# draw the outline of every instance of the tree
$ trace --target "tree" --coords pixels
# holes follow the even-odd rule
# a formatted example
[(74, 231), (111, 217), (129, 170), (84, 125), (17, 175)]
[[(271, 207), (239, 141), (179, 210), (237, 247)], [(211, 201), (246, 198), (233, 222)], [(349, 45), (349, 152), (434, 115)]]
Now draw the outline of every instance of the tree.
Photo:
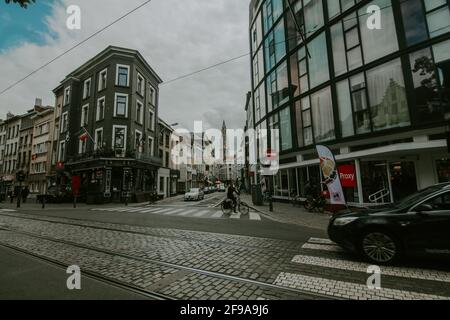
[[(27, 8), (28, 5), (32, 3), (35, 3), (35, 0), (12, 0), (13, 3), (17, 3), (18, 4), (23, 8)], [(12, 1), (10, 0), (6, 0), (4, 1), (8, 4)]]

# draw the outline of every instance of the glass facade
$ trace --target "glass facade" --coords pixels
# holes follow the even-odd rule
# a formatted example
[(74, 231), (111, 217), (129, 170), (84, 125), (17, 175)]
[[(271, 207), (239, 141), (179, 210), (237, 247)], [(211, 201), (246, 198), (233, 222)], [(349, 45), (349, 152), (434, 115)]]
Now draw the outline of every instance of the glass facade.
[[(415, 0), (402, 1), (386, 0), (291, 0), (294, 18), (285, 0), (256, 1), (258, 8), (251, 8), (253, 15), (250, 28), (252, 66), (253, 122), (254, 128), (280, 128), (281, 155), (313, 148), (316, 143), (336, 144), (343, 140), (358, 140), (375, 133), (380, 135), (443, 124), (450, 119), (450, 0), (435, 0), (431, 1)], [(368, 21), (374, 14), (367, 9), (374, 4), (380, 8), (381, 30), (368, 28)], [(283, 184), (299, 173), (288, 172), (279, 178), (279, 190), (285, 190)], [(297, 30), (297, 24), (305, 36), (305, 42)]]

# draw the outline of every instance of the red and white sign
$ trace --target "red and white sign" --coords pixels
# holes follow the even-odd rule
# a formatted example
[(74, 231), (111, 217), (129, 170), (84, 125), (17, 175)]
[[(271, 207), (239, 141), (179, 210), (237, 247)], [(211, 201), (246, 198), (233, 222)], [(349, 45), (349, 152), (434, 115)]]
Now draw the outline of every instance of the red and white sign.
[(340, 165), (338, 168), (340, 178), (342, 186), (345, 188), (356, 188), (357, 184), (356, 177), (356, 170), (354, 165)]

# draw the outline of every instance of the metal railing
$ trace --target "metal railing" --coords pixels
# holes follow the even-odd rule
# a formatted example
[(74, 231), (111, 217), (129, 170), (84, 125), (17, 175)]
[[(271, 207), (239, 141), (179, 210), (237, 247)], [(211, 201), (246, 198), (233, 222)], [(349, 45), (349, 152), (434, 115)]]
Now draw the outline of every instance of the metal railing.
[(390, 196), (390, 192), (388, 189), (384, 188), (385, 189), (380, 190), (375, 193), (371, 195), (369, 195), (369, 201), (372, 203), (380, 203), (379, 201), (381, 200), (381, 203), (386, 203), (385, 198), (388, 196)]

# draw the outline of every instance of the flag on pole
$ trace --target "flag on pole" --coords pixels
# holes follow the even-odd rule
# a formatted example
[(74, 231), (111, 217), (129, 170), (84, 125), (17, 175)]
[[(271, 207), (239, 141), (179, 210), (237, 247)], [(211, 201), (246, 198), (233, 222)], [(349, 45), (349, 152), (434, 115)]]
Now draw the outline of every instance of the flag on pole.
[(316, 148), (319, 156), (320, 162), (320, 167), (323, 175), (324, 181), (323, 181), (327, 186), (328, 190), (330, 194), (330, 200), (331, 204), (346, 205), (346, 202), (337, 166), (336, 161), (334, 155), (331, 150), (327, 147), (322, 145), (317, 145)]

